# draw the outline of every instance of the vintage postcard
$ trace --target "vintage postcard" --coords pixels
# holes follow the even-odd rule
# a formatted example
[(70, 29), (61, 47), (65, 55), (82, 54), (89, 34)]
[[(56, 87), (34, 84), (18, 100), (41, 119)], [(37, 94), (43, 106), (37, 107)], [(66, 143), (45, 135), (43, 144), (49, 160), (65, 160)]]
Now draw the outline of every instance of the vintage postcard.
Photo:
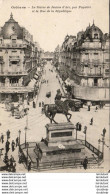
[(109, 172), (110, 168), (110, 130), (109, 123), (110, 94), (109, 90), (110, 86), (110, 68), (109, 43), (110, 39), (109, 28), (109, 0), (72, 0), (68, 1), (64, 0), (60, 1), (56, 0), (15, 0), (0, 0), (0, 172), (21, 172), (25, 173), (28, 172), (32, 173), (47, 172)]

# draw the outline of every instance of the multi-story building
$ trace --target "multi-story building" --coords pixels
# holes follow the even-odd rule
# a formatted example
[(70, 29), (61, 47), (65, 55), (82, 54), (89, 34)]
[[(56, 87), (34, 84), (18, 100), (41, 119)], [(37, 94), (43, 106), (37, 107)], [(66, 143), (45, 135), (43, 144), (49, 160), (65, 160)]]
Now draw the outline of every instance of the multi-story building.
[(15, 101), (19, 99), (19, 97), (23, 97), (28, 94), (26, 93), (32, 92), (31, 88), (28, 87), (28, 84), (31, 78), (33, 78), (37, 68), (38, 58), (38, 50), (35, 43), (33, 41), (33, 37), (25, 28), (20, 26), (13, 18), (13, 16), (11, 13), (10, 18), (7, 22), (5, 22), (4, 26), (0, 28), (0, 101), (4, 101), (7, 98), (13, 99)]
[(63, 75), (61, 72), (61, 75), (63, 79), (67, 79), (68, 77), (74, 81), (72, 89), (73, 91), (73, 95), (77, 98), (90, 101), (109, 101), (109, 91), (110, 73), (110, 69), (109, 48), (109, 44), (110, 38), (109, 34), (103, 34), (103, 33), (93, 22), (92, 26), (88, 26), (85, 31), (82, 31), (77, 34), (77, 37), (73, 36), (66, 36), (66, 37), (62, 45), (60, 55), (61, 60), (59, 66), (63, 68), (62, 69)]

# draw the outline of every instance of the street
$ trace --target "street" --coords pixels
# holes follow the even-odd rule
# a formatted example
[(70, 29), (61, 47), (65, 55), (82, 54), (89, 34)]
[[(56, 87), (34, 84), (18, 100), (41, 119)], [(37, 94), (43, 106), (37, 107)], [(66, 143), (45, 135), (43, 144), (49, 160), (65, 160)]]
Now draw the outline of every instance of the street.
[[(19, 135), (18, 131), (21, 130), (20, 139), (20, 144), (24, 143), (25, 139), (25, 132), (24, 128), (28, 125), (28, 129), (26, 133), (26, 138), (27, 142), (37, 142), (46, 137), (46, 134), (45, 125), (50, 122), (48, 118), (41, 111), (42, 107), (38, 107), (40, 102), (44, 102), (44, 104), (54, 104), (54, 100), (56, 93), (57, 89), (61, 89), (63, 96), (64, 94), (61, 85), (59, 82), (58, 78), (56, 76), (57, 74), (50, 62), (47, 62), (46, 67), (45, 65), (44, 73), (42, 76), (42, 80), (46, 80), (46, 83), (42, 83), (40, 89), (39, 93), (35, 100), (36, 102), (36, 108), (32, 108), (32, 102), (30, 102), (28, 114), (28, 116), (24, 116), (24, 117), (20, 119), (16, 119), (12, 117), (11, 112), (7, 112), (4, 104), (0, 104), (0, 124), (1, 122), (0, 131), (0, 136), (3, 132), (4, 136), (4, 143), (0, 142), (0, 148), (4, 148), (3, 155), (3, 156), (0, 157), (3, 158), (5, 151), (6, 133), (7, 130), (9, 129), (11, 133), (9, 141), (11, 145), (11, 141), (17, 139), (14, 137), (19, 137)], [(100, 151), (102, 151), (102, 142), (98, 147), (98, 140), (103, 138), (102, 137), (101, 135), (104, 127), (106, 130), (105, 138), (104, 159), (104, 163), (101, 165), (106, 167), (105, 171), (109, 169), (109, 165), (108, 161), (109, 155), (109, 142), (109, 108), (105, 107), (102, 109), (95, 110), (95, 106), (92, 106), (90, 111), (88, 111), (88, 107), (84, 105), (83, 109), (82, 107), (79, 112), (75, 112), (69, 111), (72, 115), (71, 122), (76, 125), (77, 122), (80, 122), (82, 126), (82, 130), (79, 132), (78, 130), (78, 139), (83, 139), (84, 141), (85, 135), (83, 132), (84, 130), (84, 126), (87, 126), (87, 141), (97, 148), (100, 148)], [(18, 146), (13, 153), (11, 149), (10, 149), (9, 153), (10, 157), (12, 154), (16, 161), (17, 165), (16, 167), (17, 171), (21, 171), (25, 172), (27, 171), (24, 167), (23, 165), (18, 163)], [(57, 114), (54, 119), (58, 122), (67, 122), (66, 117), (62, 114)], [(51, 92), (51, 97), (47, 99), (46, 94), (47, 92)], [(90, 125), (90, 121), (93, 116), (93, 125)]]

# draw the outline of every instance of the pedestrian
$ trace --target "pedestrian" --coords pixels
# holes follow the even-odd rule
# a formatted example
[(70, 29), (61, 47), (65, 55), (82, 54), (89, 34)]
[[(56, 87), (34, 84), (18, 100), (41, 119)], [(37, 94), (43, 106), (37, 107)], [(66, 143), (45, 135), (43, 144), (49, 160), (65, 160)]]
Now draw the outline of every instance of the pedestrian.
[(36, 105), (34, 99), (33, 102), (33, 108), (36, 108)]
[(10, 133), (9, 128), (7, 132), (6, 131), (7, 139), (11, 138), (10, 137)]
[(90, 121), (90, 125), (93, 125), (93, 116)]
[(6, 151), (7, 154), (10, 148), (9, 145), (10, 147), (10, 142), (7, 140), (5, 145)]
[(15, 161), (13, 156), (11, 154), (10, 161), (11, 164)]
[(83, 162), (83, 166), (85, 170), (87, 169), (88, 161), (88, 160), (87, 156), (86, 156)]
[(13, 106), (11, 110), (12, 116), (14, 116), (14, 108)]
[(79, 123), (80, 122), (76, 123), (76, 130), (79, 131)]
[(16, 148), (19, 144), (19, 138), (17, 136), (16, 141)]
[(98, 108), (96, 105), (95, 112), (97, 112)]
[(29, 161), (28, 166), (28, 171), (32, 170), (31, 169), (31, 161)]
[(82, 127), (81, 123), (79, 123), (79, 131), (81, 131)]
[(8, 161), (9, 161), (7, 153), (6, 152), (3, 160), (3, 161), (7, 166)]
[(9, 160), (9, 171), (12, 172), (13, 172), (13, 168), (14, 164), (15, 161), (13, 156), (11, 155), (10, 159)]
[(39, 102), (39, 107), (41, 107), (41, 102)]
[(16, 172), (16, 162), (14, 160), (12, 167), (12, 172)]
[(2, 145), (4, 142), (4, 136), (5, 135), (1, 134), (1, 139)]
[(88, 105), (88, 111), (90, 111), (90, 105)]
[(42, 100), (42, 107), (44, 107), (44, 102)]
[(15, 143), (13, 139), (11, 145), (12, 149), (12, 153), (15, 149)]

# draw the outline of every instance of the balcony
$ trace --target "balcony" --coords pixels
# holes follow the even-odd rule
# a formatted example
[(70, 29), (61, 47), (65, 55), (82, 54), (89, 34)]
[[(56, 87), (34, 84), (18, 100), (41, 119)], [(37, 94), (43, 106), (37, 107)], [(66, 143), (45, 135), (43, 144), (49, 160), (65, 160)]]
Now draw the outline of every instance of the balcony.
[(0, 44), (0, 48), (27, 48), (27, 44), (2, 44), (1, 46)]
[(28, 74), (27, 71), (21, 71), (17, 72), (0, 72), (0, 76), (12, 76), (23, 75), (27, 75)]
[(103, 73), (93, 73), (95, 72), (91, 73), (93, 72), (89, 73), (91, 72), (87, 73), (83, 72), (78, 72), (77, 70), (76, 74), (81, 77), (83, 76), (86, 77), (103, 77)]

